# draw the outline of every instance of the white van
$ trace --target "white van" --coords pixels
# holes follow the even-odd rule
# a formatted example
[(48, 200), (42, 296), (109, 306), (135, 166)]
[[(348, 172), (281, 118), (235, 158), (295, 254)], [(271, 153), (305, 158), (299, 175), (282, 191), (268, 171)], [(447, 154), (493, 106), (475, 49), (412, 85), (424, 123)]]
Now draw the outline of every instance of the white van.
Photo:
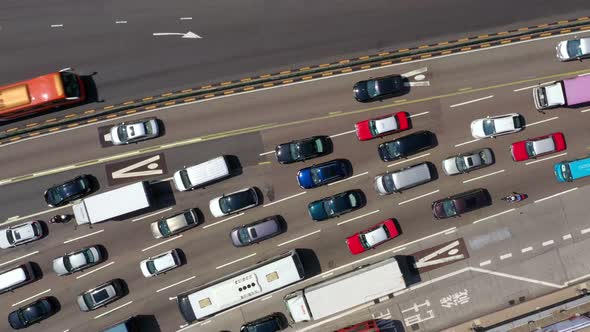
[(424, 162), (419, 164), (413, 165), (399, 170), (378, 175), (374, 180), (374, 189), (381, 195), (387, 195), (395, 192), (398, 193), (404, 190), (432, 181), (434, 176), (430, 166), (427, 162)]
[(185, 191), (192, 190), (223, 179), (231, 175), (230, 170), (226, 156), (220, 156), (202, 163), (178, 171), (174, 173), (173, 180), (176, 188), (180, 191)]
[(36, 278), (30, 261), (17, 267), (7, 270), (0, 272), (0, 294), (14, 289), (34, 281)]

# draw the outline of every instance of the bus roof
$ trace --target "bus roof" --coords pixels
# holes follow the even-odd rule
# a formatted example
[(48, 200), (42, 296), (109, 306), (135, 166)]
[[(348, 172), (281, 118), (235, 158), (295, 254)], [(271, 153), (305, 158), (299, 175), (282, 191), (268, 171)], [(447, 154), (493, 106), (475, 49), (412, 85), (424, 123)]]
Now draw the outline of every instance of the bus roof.
[(65, 96), (63, 85), (60, 73), (52, 73), (9, 85), (0, 88), (0, 113), (4, 113), (13, 111), (23, 107), (33, 106), (39, 104), (49, 101), (63, 99)]

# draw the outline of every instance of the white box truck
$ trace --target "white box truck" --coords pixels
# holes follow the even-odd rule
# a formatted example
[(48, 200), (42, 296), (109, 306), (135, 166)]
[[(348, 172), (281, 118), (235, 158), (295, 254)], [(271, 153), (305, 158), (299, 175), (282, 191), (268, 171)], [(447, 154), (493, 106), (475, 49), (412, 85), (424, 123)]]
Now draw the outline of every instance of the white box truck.
[(306, 321), (322, 319), (332, 315), (375, 300), (406, 288), (405, 280), (395, 257), (390, 258), (373, 264), (366, 265), (341, 275), (329, 279), (289, 294), (284, 297), (284, 302), (292, 321), (296, 323)]
[(150, 196), (149, 185), (147, 181), (143, 181), (122, 187), (89, 197), (73, 204), (73, 211), (77, 224), (92, 224), (102, 222), (126, 214), (144, 209), (150, 207)]
[(540, 111), (541, 110), (563, 106), (572, 106), (590, 102), (590, 75), (587, 75), (563, 80), (541, 85), (533, 89), (533, 97), (536, 109)]

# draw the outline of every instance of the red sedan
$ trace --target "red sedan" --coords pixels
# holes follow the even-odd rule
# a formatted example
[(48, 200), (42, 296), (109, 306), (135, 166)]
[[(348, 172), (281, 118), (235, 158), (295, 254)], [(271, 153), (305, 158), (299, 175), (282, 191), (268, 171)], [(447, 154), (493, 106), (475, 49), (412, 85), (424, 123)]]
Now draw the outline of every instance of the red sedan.
[(354, 255), (362, 253), (367, 250), (372, 249), (385, 242), (398, 236), (399, 232), (392, 218), (387, 220), (383, 221), (376, 225), (353, 235), (347, 238), (346, 242), (350, 252)]
[(398, 112), (398, 113), (386, 115), (381, 117), (362, 121), (355, 124), (356, 133), (359, 140), (369, 140), (378, 137), (380, 137), (394, 133), (409, 129), (409, 124), (407, 112)]
[(513, 143), (510, 150), (513, 161), (523, 161), (545, 155), (565, 150), (566, 148), (566, 144), (564, 136), (561, 132), (558, 132), (547, 135), (521, 141)]

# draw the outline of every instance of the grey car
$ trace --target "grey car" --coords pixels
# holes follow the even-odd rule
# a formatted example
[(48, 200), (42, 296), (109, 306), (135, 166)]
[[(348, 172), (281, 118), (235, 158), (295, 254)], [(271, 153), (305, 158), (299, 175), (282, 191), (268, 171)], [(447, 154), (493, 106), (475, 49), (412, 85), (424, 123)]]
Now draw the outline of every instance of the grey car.
[(446, 175), (453, 175), (462, 174), (494, 164), (494, 160), (492, 150), (488, 148), (484, 148), (478, 150), (472, 151), (449, 157), (442, 162), (443, 170)]
[(155, 118), (149, 118), (128, 122), (120, 123), (112, 127), (110, 131), (111, 136), (111, 140), (114, 145), (121, 145), (134, 143), (158, 137), (159, 133), (158, 120)]
[(284, 230), (283, 224), (281, 220), (280, 216), (271, 216), (261, 220), (234, 228), (230, 233), (230, 237), (233, 245), (237, 247), (241, 247), (257, 243), (275, 236), (281, 234)]
[(114, 279), (78, 295), (77, 300), (80, 310), (85, 311), (90, 311), (106, 305), (124, 296), (124, 282), (120, 279)]
[(196, 209), (187, 209), (181, 213), (174, 215), (170, 217), (161, 219), (151, 224), (151, 229), (153, 236), (157, 239), (171, 236), (193, 227), (199, 224), (198, 214)]
[(582, 58), (586, 58), (590, 57), (590, 37), (575, 39), (561, 41), (556, 47), (556, 56), (560, 61), (581, 60)]

